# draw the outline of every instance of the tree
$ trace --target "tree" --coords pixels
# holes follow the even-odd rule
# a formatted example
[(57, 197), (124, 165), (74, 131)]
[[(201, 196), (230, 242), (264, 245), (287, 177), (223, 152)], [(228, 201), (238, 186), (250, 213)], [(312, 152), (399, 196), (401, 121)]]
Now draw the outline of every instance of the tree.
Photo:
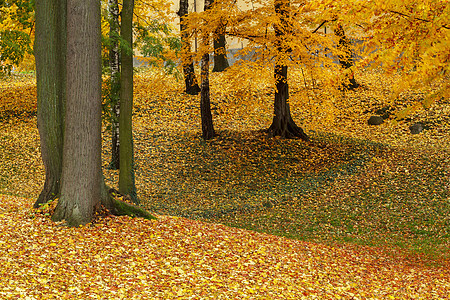
[(223, 25), (217, 28), (214, 34), (213, 42), (214, 48), (214, 67), (212, 71), (215, 72), (221, 72), (227, 69), (229, 66), (226, 53), (226, 37), (225, 37)]
[(418, 89), (432, 83), (440, 81), (439, 88), (426, 93), (422, 101), (396, 113), (397, 118), (401, 119), (416, 109), (427, 108), (438, 99), (450, 97), (450, 83), (446, 79), (450, 71), (449, 56), (450, 50), (449, 35), (450, 25), (448, 20), (449, 8), (447, 2), (428, 0), (419, 2), (411, 0), (405, 0), (399, 5), (396, 1), (382, 0), (369, 3), (357, 0), (341, 1), (326, 0), (322, 2), (315, 15), (327, 19), (333, 19), (336, 23), (351, 29), (363, 41), (361, 55), (362, 59), (355, 63), (356, 68), (364, 67), (377, 68), (389, 74), (394, 72), (399, 75), (400, 80), (394, 84), (394, 91), (391, 97), (393, 99), (397, 98), (401, 92), (411, 89)]
[[(201, 100), (200, 107), (201, 113), (202, 135), (205, 140), (212, 139), (215, 135), (211, 111), (210, 102), (210, 97), (209, 74), (209, 53), (207, 52), (202, 55), (201, 64)], [(202, 37), (202, 41), (204, 45), (204, 47), (208, 48), (209, 40), (210, 39), (209, 32), (205, 32)], [(211, 0), (205, 0), (204, 7), (204, 11), (207, 11), (211, 6)]]
[(274, 75), (276, 86), (274, 105), (274, 114), (273, 121), (268, 130), (270, 136), (280, 136), (286, 138), (291, 138), (298, 137), (309, 142), (309, 138), (300, 127), (297, 126), (292, 118), (288, 101), (289, 97), (289, 89), (287, 75), (288, 67), (285, 62), (282, 61), (286, 59), (286, 55), (290, 50), (285, 40), (290, 36), (288, 34), (292, 29), (289, 23), (289, 0), (275, 0), (275, 12), (279, 19), (279, 20), (274, 26), (275, 36), (276, 40), (275, 41), (279, 56), (274, 68)]
[(34, 205), (36, 207), (53, 199), (60, 196), (61, 175), (62, 167), (63, 139), (66, 90), (66, 21), (65, 0), (40, 0), (36, 2), (36, 37), (34, 50), (36, 61), (37, 97), (38, 103), (37, 116), (37, 120), (40, 137), (42, 158), (45, 170), (45, 181), (43, 189)]
[(191, 46), (189, 40), (189, 33), (186, 28), (185, 19), (188, 14), (188, 0), (180, 0), (180, 7), (178, 13), (180, 20), (180, 29), (181, 39), (182, 47), (181, 45), (182, 55), (182, 62), (183, 70), (185, 81), (185, 93), (192, 95), (197, 95), (200, 91), (195, 75), (195, 71), (193, 62), (192, 58), (190, 54), (191, 50), (190, 51)]
[(154, 217), (144, 210), (138, 207), (113, 198), (109, 188), (105, 185), (101, 170), (101, 66), (100, 43), (100, 14), (98, 2), (94, 0), (83, 2), (81, 6), (74, 0), (66, 4), (66, 0), (39, 0), (36, 4), (36, 32), (35, 53), (37, 65), (38, 115), (38, 123), (41, 140), (41, 152), (46, 172), (46, 179), (43, 190), (35, 206), (60, 196), (52, 220), (64, 220), (71, 226), (77, 226), (91, 221), (95, 207), (101, 203), (114, 214), (119, 215), (125, 214), (150, 219)]
[(339, 24), (337, 24), (334, 30), (335, 35), (339, 37), (339, 41), (337, 47), (340, 52), (338, 55), (339, 63), (343, 69), (347, 70), (348, 74), (348, 80), (342, 84), (344, 89), (352, 90), (358, 87), (360, 85), (356, 81), (354, 77), (354, 73), (351, 69), (353, 66), (353, 56), (351, 48), (351, 42), (349, 38), (345, 34), (343, 27)]
[(120, 84), (120, 107), (119, 124), (120, 132), (119, 136), (120, 142), (120, 147), (119, 149), (120, 155), (119, 191), (125, 195), (129, 195), (134, 203), (138, 203), (135, 183), (133, 142), (132, 131), (132, 118), (133, 96), (133, 52), (132, 48), (133, 42), (133, 34), (132, 27), (134, 0), (124, 0), (121, 17), (121, 38), (127, 45), (128, 50), (124, 51), (124, 47), (122, 47), (122, 58)]
[[(317, 63), (311, 58), (316, 58), (317, 48), (323, 47), (323, 40), (318, 37), (312, 37), (311, 29), (300, 21), (301, 7), (291, 8), (288, 1), (278, 0), (270, 7), (263, 1), (259, 1), (253, 6), (247, 10), (242, 10), (232, 1), (221, 1), (216, 3), (212, 9), (198, 14), (189, 14), (188, 27), (191, 32), (213, 33), (216, 29), (225, 24), (224, 33), (230, 36), (237, 37), (249, 41), (241, 53), (247, 54), (253, 51), (253, 60), (244, 64), (251, 67), (255, 70), (261, 70), (275, 65), (274, 74), (274, 84), (276, 88), (274, 103), (274, 115), (272, 125), (267, 129), (269, 136), (279, 136), (287, 138), (299, 137), (307, 141), (308, 137), (304, 132), (293, 120), (288, 102), (289, 96), (287, 77), (288, 66), (302, 64), (312, 68)], [(207, 47), (203, 47), (198, 55), (204, 55), (211, 50)], [(228, 79), (242, 81), (242, 77), (236, 76)], [(241, 85), (236, 81), (234, 85)], [(255, 76), (251, 74), (242, 76)]]
[(111, 157), (110, 168), (114, 170), (119, 169), (120, 164), (119, 145), (119, 123), (120, 101), (120, 76), (119, 41), (119, 31), (120, 27), (119, 22), (119, 9), (117, 0), (108, 0), (108, 11), (109, 33), (109, 57), (110, 79), (109, 83), (110, 85), (110, 94), (109, 98), (111, 103), (110, 105), (111, 115)]
[(94, 207), (99, 205), (101, 200), (101, 184), (102, 180), (101, 163), (101, 43), (100, 20), (100, 2), (95, 0), (88, 0), (81, 2), (74, 0), (67, 0), (67, 57), (66, 61), (67, 69), (67, 94), (65, 120), (61, 195), (54, 213), (52, 219), (56, 221), (64, 220), (71, 226), (83, 225), (91, 221), (94, 213)]
[(226, 48), (226, 39), (225, 34), (226, 24), (222, 21), (219, 26), (215, 30), (213, 35), (214, 55), (214, 63), (213, 72), (221, 72), (228, 68), (229, 64), (227, 59)]

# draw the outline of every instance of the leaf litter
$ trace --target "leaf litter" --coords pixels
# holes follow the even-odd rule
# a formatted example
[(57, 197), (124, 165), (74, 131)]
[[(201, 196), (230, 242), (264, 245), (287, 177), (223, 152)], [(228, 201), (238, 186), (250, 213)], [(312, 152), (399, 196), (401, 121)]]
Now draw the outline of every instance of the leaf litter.
[(31, 204), (30, 199), (1, 195), (0, 234), (1, 263), (0, 294), (3, 299), (23, 298), (32, 299), (112, 298), (119, 299), (218, 299), (238, 298), (243, 299), (267, 299), (358, 298), (419, 298), (425, 295), (429, 298), (440, 299), (447, 297), (450, 286), (448, 269), (412, 264), (403, 257), (392, 258), (375, 249), (353, 249), (349, 247), (335, 247), (293, 240), (266, 234), (178, 217), (158, 216), (157, 222), (127, 217), (107, 217), (80, 228), (68, 228), (52, 222), (42, 214), (31, 215)]
[[(366, 120), (376, 109), (386, 106), (388, 91), (380, 92), (376, 83), (386, 79), (374, 74), (361, 74), (363, 89), (343, 95), (343, 100), (327, 103), (335, 106), (331, 118), (326, 110), (321, 117), (310, 108), (317, 105), (299, 85), (291, 98), (291, 109), (294, 116), (314, 139), (309, 145), (297, 140), (267, 139), (261, 129), (270, 126), (273, 92), (266, 86), (243, 85), (241, 89), (232, 90), (221, 87), (222, 73), (212, 78), (212, 107), (219, 136), (209, 142), (201, 141), (198, 98), (182, 94), (182, 83), (144, 74), (136, 76), (134, 121), (137, 183), (139, 196), (146, 207), (159, 215), (158, 221), (107, 217), (81, 228), (69, 229), (50, 222), (47, 216), (32, 211), (31, 206), (43, 183), (44, 175), (39, 156), (39, 139), (33, 114), (33, 95), (13, 110), (31, 112), (1, 119), (1, 140), (0, 193), (20, 196), (28, 199), (3, 195), (0, 203), (2, 270), (0, 295), (6, 298), (142, 298), (219, 299), (234, 298), (285, 299), (312, 298), (421, 298), (446, 299), (449, 288), (449, 157), (448, 128), (449, 104), (446, 99), (404, 121), (388, 121), (376, 128), (367, 126)], [(118, 178), (117, 171), (108, 170), (109, 150), (108, 129), (104, 128), (104, 174), (113, 188)], [(422, 134), (413, 136), (407, 131), (408, 121), (425, 120), (431, 124)], [(23, 92), (20, 82), (1, 88)], [(227, 227), (218, 223), (249, 229), (253, 231)], [(388, 105), (405, 105), (405, 101)]]

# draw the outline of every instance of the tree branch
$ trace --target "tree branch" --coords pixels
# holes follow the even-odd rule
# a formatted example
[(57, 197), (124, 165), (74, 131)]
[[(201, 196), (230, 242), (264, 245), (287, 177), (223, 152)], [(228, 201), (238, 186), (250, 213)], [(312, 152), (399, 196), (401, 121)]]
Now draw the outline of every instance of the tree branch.
[[(394, 10), (389, 10), (389, 12), (396, 14), (397, 14), (404, 17), (411, 18), (411, 16)], [(413, 17), (413, 19), (425, 22), (433, 22), (430, 20), (428, 20), (416, 17)], [(450, 26), (448, 25), (442, 25), (441, 27), (446, 29), (450, 29)]]
[(325, 21), (324, 21), (313, 31), (312, 32), (312, 33), (316, 33), (324, 24), (328, 22), (326, 19)]

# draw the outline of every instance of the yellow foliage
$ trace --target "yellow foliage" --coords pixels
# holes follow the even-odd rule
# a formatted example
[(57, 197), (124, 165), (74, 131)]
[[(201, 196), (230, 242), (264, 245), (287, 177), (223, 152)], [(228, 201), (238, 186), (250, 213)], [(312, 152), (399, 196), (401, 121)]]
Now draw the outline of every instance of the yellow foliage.
[[(252, 71), (235, 78), (229, 77), (234, 87), (237, 82), (251, 81), (259, 70), (272, 67), (276, 63), (303, 69), (306, 74), (313, 74), (315, 82), (329, 87), (328, 95), (320, 95), (318, 102), (332, 102), (342, 98), (339, 88), (357, 69), (379, 67), (388, 75), (400, 74), (392, 89), (391, 101), (397, 99), (401, 93), (409, 89), (427, 88), (439, 81), (442, 89), (432, 93), (441, 95), (448, 94), (448, 79), (450, 68), (450, 33), (449, 23), (450, 7), (443, 1), (426, 0), (420, 3), (410, 0), (400, 2), (391, 0), (373, 1), (369, 2), (356, 0), (291, 1), (287, 6), (285, 15), (276, 12), (273, 6), (283, 0), (267, 1), (241, 1), (223, 0), (214, 2), (214, 6), (206, 12), (190, 13), (186, 22), (191, 36), (213, 36), (215, 29), (222, 24), (226, 24), (226, 34), (231, 37), (239, 38), (246, 43), (240, 54), (253, 53)], [(324, 34), (319, 28), (324, 25), (332, 32), (336, 25), (342, 25), (348, 38), (358, 41), (352, 45), (351, 51), (361, 57), (351, 69), (342, 69), (336, 61), (338, 56), (344, 54), (339, 46), (339, 37), (334, 34)], [(212, 43), (203, 43), (196, 53), (185, 53), (194, 56), (199, 61), (202, 55), (213, 51)], [(428, 108), (431, 100), (437, 97), (427, 96), (423, 106)], [(276, 36), (275, 27), (282, 31), (282, 36)], [(327, 109), (333, 110), (333, 105), (327, 105)], [(266, 72), (262, 72), (260, 77), (267, 76)], [(272, 85), (276, 81), (271, 77)], [(283, 45), (280, 49), (280, 39)]]

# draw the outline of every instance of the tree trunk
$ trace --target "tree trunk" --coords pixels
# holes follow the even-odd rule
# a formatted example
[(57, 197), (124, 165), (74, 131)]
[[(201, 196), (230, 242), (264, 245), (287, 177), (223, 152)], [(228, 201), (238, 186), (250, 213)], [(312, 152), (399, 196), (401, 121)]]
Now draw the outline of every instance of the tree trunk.
[(114, 170), (119, 169), (120, 162), (119, 161), (119, 128), (120, 98), (120, 73), (119, 50), (119, 9), (117, 0), (108, 0), (108, 11), (110, 30), (109, 34), (110, 42), (109, 56), (110, 76), (110, 90), (111, 112), (111, 132), (112, 136), (111, 141), (112, 141), (111, 156), (111, 161), (109, 167)]
[(348, 78), (348, 82), (343, 82), (343, 88), (348, 90), (352, 90), (360, 86), (355, 80), (353, 72), (350, 70), (353, 65), (353, 60), (351, 48), (351, 41), (347, 38), (343, 29), (341, 25), (337, 25), (334, 32), (339, 38), (338, 49), (341, 53), (338, 56), (339, 61), (342, 68), (349, 70)]
[(214, 36), (214, 67), (212, 71), (215, 72), (221, 72), (228, 68), (229, 66), (226, 53), (226, 40), (224, 32), (225, 26), (226, 25), (220, 25), (216, 30)]
[[(206, 140), (212, 139), (215, 135), (210, 105), (210, 97), (209, 74), (209, 53), (205, 53), (202, 57), (201, 62), (201, 101), (200, 105), (201, 113), (202, 133), (202, 137)], [(206, 47), (209, 43), (209, 33), (203, 34), (202, 41)], [(205, 0), (204, 7), (204, 12), (210, 8), (212, 1), (210, 0)]]
[(180, 7), (178, 13), (180, 20), (181, 43), (183, 72), (185, 80), (185, 93), (192, 95), (197, 95), (200, 91), (195, 74), (194, 64), (192, 58), (190, 54), (189, 55), (191, 46), (189, 39), (189, 34), (186, 30), (186, 26), (184, 23), (185, 18), (188, 14), (188, 10), (189, 0), (180, 0)]
[(65, 75), (66, 21), (65, 0), (41, 0), (36, 2), (35, 12), (36, 14), (36, 35), (34, 51), (36, 62), (37, 96), (38, 103), (37, 116), (37, 120), (40, 137), (41, 149), (41, 154), (45, 170), (45, 181), (43, 189), (34, 205), (36, 208), (60, 195), (60, 187), (62, 164), (63, 134), (64, 126), (65, 82)]
[(101, 197), (101, 185), (102, 181), (101, 164), (101, 43), (100, 20), (100, 2), (96, 0), (79, 1), (75, 0), (67, 0), (67, 96), (65, 121), (62, 178), (61, 196), (52, 218), (55, 221), (65, 220), (69, 226), (77, 226), (85, 224), (91, 221), (93, 217), (94, 207), (99, 204)]
[(127, 43), (131, 51), (122, 51), (121, 78), (120, 110), (119, 123), (120, 132), (119, 136), (120, 140), (120, 162), (119, 185), (119, 191), (124, 194), (130, 196), (133, 203), (138, 203), (135, 183), (134, 164), (133, 142), (132, 131), (132, 118), (133, 96), (133, 71), (132, 30), (132, 24), (134, 4), (134, 0), (124, 0), (121, 17), (121, 37), (123, 41)]
[[(289, 91), (287, 77), (287, 72), (288, 68), (283, 61), (277, 62), (274, 68), (274, 76), (276, 84), (274, 107), (274, 114), (273, 121), (268, 130), (269, 137), (278, 136), (285, 138), (294, 138), (298, 137), (309, 142), (309, 138), (300, 127), (297, 126), (292, 118), (288, 101), (289, 97)], [(277, 48), (280, 57), (286, 56), (286, 53), (290, 50), (285, 40), (290, 27), (288, 22), (289, 16), (289, 0), (275, 0), (275, 11), (280, 21), (279, 24), (274, 25), (277, 42)]]

